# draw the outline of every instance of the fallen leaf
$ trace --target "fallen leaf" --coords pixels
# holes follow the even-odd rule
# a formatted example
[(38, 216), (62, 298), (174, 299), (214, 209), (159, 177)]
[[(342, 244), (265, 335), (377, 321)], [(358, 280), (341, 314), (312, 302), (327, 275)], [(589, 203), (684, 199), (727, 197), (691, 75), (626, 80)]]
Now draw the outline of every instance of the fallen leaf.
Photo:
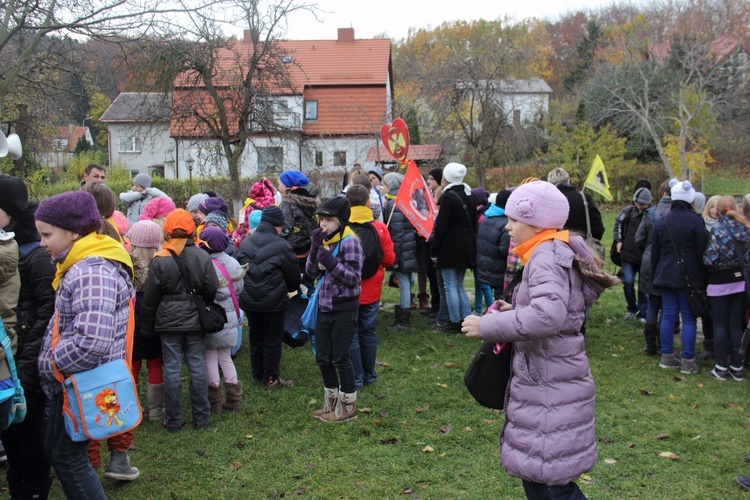
[(431, 446), (427, 445), (422, 450), (422, 452), (426, 453), (430, 453), (434, 452), (434, 450)]
[(613, 439), (610, 435), (606, 435), (604, 438), (600, 438), (599, 441), (600, 442), (607, 444), (610, 444), (615, 441)]
[(668, 433), (660, 433), (655, 436), (655, 438), (658, 440), (662, 440), (670, 437), (670, 434)]
[(673, 460), (679, 460), (679, 457), (675, 454), (671, 452), (659, 452), (657, 456), (661, 458), (667, 458)]
[(605, 460), (604, 458), (604, 463), (609, 465), (613, 465), (617, 463), (617, 460), (610, 458), (606, 458)]
[(447, 455), (448, 454), (444, 452), (440, 454), (437, 456), (440, 458), (445, 458)]
[(459, 367), (459, 365), (457, 363), (453, 362), (445, 362), (442, 364), (446, 367)]
[(483, 422), (489, 424), (494, 424), (498, 422), (496, 420), (488, 419), (484, 419)]
[(407, 488), (400, 493), (402, 495), (409, 495), (413, 493), (413, 488), (409, 487), (411, 488)]
[(421, 407), (417, 407), (415, 410), (416, 413), (423, 413), (423, 409)]
[(447, 388), (448, 386), (446, 384), (440, 383), (435, 384), (439, 387), (443, 388)]
[(245, 445), (241, 442), (238, 442), (233, 445), (233, 446), (239, 449), (243, 449)]
[(439, 367), (441, 365), (438, 363), (434, 363), (430, 365), (431, 370), (432, 369), (435, 369)]
[(670, 399), (677, 400), (681, 400), (684, 398), (677, 396), (673, 395), (675, 394), (671, 394), (667, 397)]
[(230, 463), (229, 469), (233, 471), (238, 469), (242, 467), (243, 464), (240, 462), (238, 461), (234, 461)]
[(700, 388), (703, 388), (704, 386), (704, 384), (702, 383), (700, 383), (696, 385)]
[(439, 430), (441, 434), (449, 434), (452, 430), (452, 426), (448, 425), (442, 425)]
[(303, 495), (306, 491), (307, 487), (306, 486), (302, 486), (302, 487), (295, 490), (294, 491), (293, 493), (296, 495)]
[(381, 438), (380, 440), (381, 444), (398, 444), (399, 442), (398, 438)]
[(582, 481), (587, 484), (591, 485), (594, 482), (592, 477), (590, 475), (586, 474), (581, 474), (580, 477), (581, 481)]
[(673, 379), (673, 381), (680, 382), (684, 382), (686, 379), (686, 377), (682, 376), (674, 376)]
[(694, 437), (690, 439), (694, 440), (698, 440), (702, 438), (702, 436), (700, 435), (696, 435), (698, 436), (694, 436)]
[(731, 408), (738, 407), (738, 404), (736, 403), (727, 403), (723, 405), (725, 409), (726, 408)]
[(383, 361), (376, 361), (376, 363), (375, 363), (377, 366), (388, 367), (391, 365), (387, 362)]
[(697, 403), (693, 403), (692, 405), (691, 403), (691, 409), (696, 409), (698, 408), (698, 404)]
[(376, 393), (375, 396), (376, 399), (382, 399), (386, 397), (386, 394), (384, 393)]
[(640, 392), (645, 395), (652, 395), (655, 394), (651, 391), (644, 389), (639, 389)]
[(636, 444), (634, 443), (630, 443), (628, 446), (628, 448), (632, 448), (631, 449), (636, 447)]
[(379, 425), (381, 424), (381, 420), (379, 419), (374, 419), (373, 422), (375, 425)]
[(364, 407), (366, 408), (362, 408), (358, 409), (358, 412), (363, 413), (371, 413), (371, 409), (368, 407)]
[(472, 432), (472, 428), (468, 426), (466, 427), (464, 427), (464, 431), (468, 432)]
[(388, 412), (384, 410), (380, 412), (381, 417), (386, 418), (389, 416)]
[(247, 439), (252, 439), (253, 437), (253, 435), (249, 434), (244, 437)]

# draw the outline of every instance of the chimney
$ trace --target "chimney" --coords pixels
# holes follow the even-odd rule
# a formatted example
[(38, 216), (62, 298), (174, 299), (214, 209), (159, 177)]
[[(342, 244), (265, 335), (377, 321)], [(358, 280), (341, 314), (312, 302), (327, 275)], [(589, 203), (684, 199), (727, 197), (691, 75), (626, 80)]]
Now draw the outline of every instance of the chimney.
[(354, 35), (354, 28), (338, 28), (338, 43), (354, 43), (355, 40)]
[(244, 32), (244, 43), (252, 44), (256, 42), (257, 36), (257, 34), (251, 29), (245, 29)]

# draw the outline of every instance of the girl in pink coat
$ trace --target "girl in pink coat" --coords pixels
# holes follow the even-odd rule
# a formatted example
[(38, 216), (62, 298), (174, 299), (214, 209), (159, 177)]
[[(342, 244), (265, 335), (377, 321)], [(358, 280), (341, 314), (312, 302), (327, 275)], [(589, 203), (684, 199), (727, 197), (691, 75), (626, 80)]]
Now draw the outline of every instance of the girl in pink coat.
[(524, 265), (522, 279), (513, 295), (513, 305), (500, 301), (500, 313), (466, 317), (462, 329), (468, 337), (479, 337), (492, 342), (513, 342), (512, 375), (506, 391), (505, 423), (500, 436), (501, 462), (509, 475), (521, 479), (528, 498), (585, 498), (574, 481), (583, 473), (591, 469), (597, 460), (594, 418), (595, 387), (585, 350), (584, 337), (581, 333), (587, 307), (592, 305), (605, 288), (617, 284), (618, 279), (601, 271), (582, 238), (560, 230), (567, 220), (569, 209), (568, 201), (552, 183), (535, 181), (519, 187), (511, 194), (506, 205), (507, 228), (515, 245), (514, 251)]

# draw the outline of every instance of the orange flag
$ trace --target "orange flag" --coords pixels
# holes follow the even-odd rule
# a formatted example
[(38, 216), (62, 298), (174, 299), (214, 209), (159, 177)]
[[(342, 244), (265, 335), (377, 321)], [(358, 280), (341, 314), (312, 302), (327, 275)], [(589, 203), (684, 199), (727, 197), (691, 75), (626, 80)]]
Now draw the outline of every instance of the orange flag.
[(436, 206), (424, 179), (414, 161), (409, 161), (407, 170), (395, 201), (395, 205), (399, 208), (419, 233), (426, 239), (431, 235), (434, 224), (434, 217), (436, 210)]

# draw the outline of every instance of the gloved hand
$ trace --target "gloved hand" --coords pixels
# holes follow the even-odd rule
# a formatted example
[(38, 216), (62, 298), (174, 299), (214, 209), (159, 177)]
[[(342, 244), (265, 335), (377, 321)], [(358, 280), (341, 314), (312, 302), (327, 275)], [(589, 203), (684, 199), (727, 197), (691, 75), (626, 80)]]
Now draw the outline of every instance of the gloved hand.
[(320, 246), (317, 252), (316, 257), (317, 261), (321, 264), (328, 270), (332, 270), (336, 265), (338, 261), (333, 255), (330, 250), (326, 249), (324, 246)]
[(322, 243), (324, 239), (327, 235), (321, 228), (316, 228), (311, 235), (311, 243), (310, 254), (316, 257), (317, 261), (317, 254), (319, 249), (322, 248)]

